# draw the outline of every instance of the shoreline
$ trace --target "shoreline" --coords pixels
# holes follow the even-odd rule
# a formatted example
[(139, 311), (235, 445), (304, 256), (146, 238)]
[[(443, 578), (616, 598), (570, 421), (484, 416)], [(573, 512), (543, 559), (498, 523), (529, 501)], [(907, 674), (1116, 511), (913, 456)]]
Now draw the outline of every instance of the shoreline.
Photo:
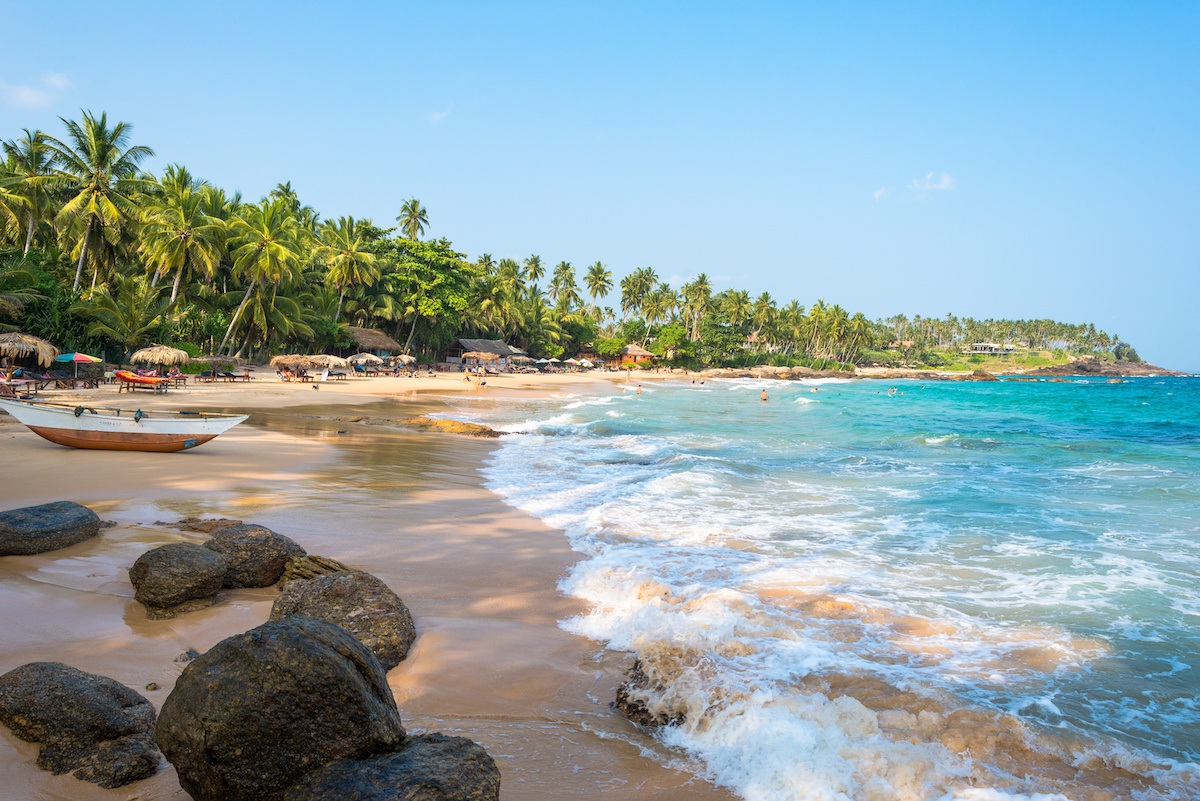
[[(117, 679), (161, 706), (183, 665), (173, 660), (189, 647), (204, 651), (227, 636), (266, 622), (276, 589), (224, 591), (217, 605), (167, 621), (148, 621), (129, 584), (126, 569), (143, 550), (171, 541), (202, 541), (205, 537), (162, 525), (189, 516), (237, 518), (266, 525), (308, 549), (378, 575), (403, 598), (415, 617), (419, 636), (408, 659), (388, 673), (406, 728), (414, 732), (439, 730), (476, 739), (494, 756), (502, 771), (501, 798), (729, 799), (730, 794), (666, 763), (684, 762), (608, 708), (629, 661), (557, 626), (583, 607), (557, 590), (557, 581), (577, 558), (562, 533), (511, 507), (484, 487), (478, 468), (496, 445), (485, 441), (383, 426), (355, 425), (335, 419), (370, 404), (392, 403), (404, 416), (461, 404), (470, 385), (445, 378), (377, 379), (322, 385), (322, 391), (264, 380), (247, 385), (210, 385), (162, 396), (118, 396), (113, 389), (53, 394), (79, 401), (127, 406), (238, 408), (251, 410), (252, 420), (190, 453), (161, 455), (69, 450), (40, 439), (7, 416), (0, 417), (0, 438), (10, 462), (23, 467), (0, 491), (3, 509), (62, 499), (78, 500), (115, 524), (90, 541), (43, 555), (0, 559), (0, 622), (8, 632), (0, 657), (0, 672), (30, 661), (60, 661)], [(182, 796), (172, 768), (164, 763), (157, 776), (113, 791), (45, 772), (35, 766), (36, 745), (0, 736), (0, 764), (8, 775), (0, 799), (164, 799)], [(603, 391), (605, 383), (572, 375), (489, 380), (487, 395), (542, 396), (560, 391)]]

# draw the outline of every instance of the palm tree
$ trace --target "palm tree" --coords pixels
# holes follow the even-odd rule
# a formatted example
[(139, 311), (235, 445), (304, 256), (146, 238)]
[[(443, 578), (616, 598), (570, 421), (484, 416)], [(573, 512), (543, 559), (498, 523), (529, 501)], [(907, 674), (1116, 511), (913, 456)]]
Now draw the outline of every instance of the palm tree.
[(598, 260), (589, 267), (584, 279), (584, 283), (595, 307), (597, 299), (608, 295), (613, 286), (611, 271)]
[[(11, 169), (12, 182), (9, 187), (12, 192), (26, 201), (24, 212), (26, 216), (26, 233), (24, 253), (28, 254), (33, 242), (36, 227), (47, 215), (52, 203), (51, 189), (54, 178), (52, 162), (53, 153), (46, 135), (39, 131), (24, 130), (24, 136), (20, 139), (3, 142), (3, 148)], [(4, 204), (0, 198), (0, 208)]]
[(97, 237), (115, 245), (120, 239), (121, 229), (139, 216), (133, 194), (138, 191), (149, 192), (154, 182), (138, 177), (138, 167), (143, 159), (155, 155), (153, 150), (142, 145), (128, 146), (131, 125), (120, 121), (109, 129), (106, 114), (102, 113), (98, 118), (84, 110), (82, 124), (60, 118), (66, 127), (70, 145), (47, 135), (54, 163), (71, 197), (57, 213), (56, 223), (79, 222), (78, 259), (73, 289), (78, 289), (89, 246)]
[(185, 274), (198, 271), (207, 277), (215, 274), (221, 257), (225, 231), (223, 222), (206, 214), (202, 183), (194, 180), (186, 168), (173, 165), (168, 167), (160, 185), (161, 191), (146, 207), (142, 232), (143, 250), (147, 264), (155, 270), (151, 286), (155, 286), (160, 276), (175, 272), (170, 303), (175, 304)]
[(107, 337), (121, 343), (128, 353), (151, 339), (151, 335), (164, 324), (169, 322), (170, 302), (161, 297), (162, 288), (151, 287), (148, 281), (141, 275), (117, 276), (114, 293), (104, 285), (86, 302), (78, 302), (71, 307), (71, 312), (93, 319), (88, 328), (89, 335)]
[(414, 197), (404, 201), (401, 211), (396, 220), (406, 238), (416, 241), (424, 232), (429, 223), (426, 209), (421, 205), (420, 201)]
[(317, 251), (318, 256), (324, 260), (328, 267), (327, 280), (340, 291), (337, 309), (333, 318), (335, 323), (339, 320), (342, 305), (347, 289), (353, 286), (374, 284), (380, 278), (380, 270), (375, 266), (376, 258), (374, 254), (363, 249), (362, 224), (351, 217), (341, 217), (336, 222), (328, 221), (322, 225), (320, 235), (321, 244)]
[(0, 162), (0, 233), (4, 233), (9, 229), (19, 231), (21, 224), (21, 216), (30, 202), (12, 189), (18, 182), (18, 177), (7, 162)]
[(695, 280), (683, 286), (681, 291), (685, 302), (684, 309), (690, 323), (689, 334), (691, 341), (698, 341), (700, 337), (699, 329), (700, 323), (711, 304), (712, 294), (711, 281), (705, 273), (701, 273)]
[(230, 235), (234, 250), (232, 254), (234, 271), (251, 279), (243, 298), (231, 320), (219, 350), (224, 350), (257, 286), (266, 283), (277, 285), (290, 278), (299, 261), (296, 217), (285, 201), (278, 199), (271, 201), (265, 199), (256, 206), (247, 207), (243, 216), (235, 217), (231, 222)]
[(536, 283), (545, 275), (545, 269), (541, 258), (536, 254), (531, 254), (524, 262), (526, 278), (531, 285)]

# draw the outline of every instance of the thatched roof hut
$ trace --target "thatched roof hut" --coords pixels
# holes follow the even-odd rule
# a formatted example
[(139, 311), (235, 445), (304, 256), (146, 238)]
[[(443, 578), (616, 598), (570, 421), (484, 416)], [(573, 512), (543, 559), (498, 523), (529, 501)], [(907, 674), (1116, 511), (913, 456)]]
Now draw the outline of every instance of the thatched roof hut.
[(17, 332), (0, 333), (0, 355), (19, 358), (27, 357), (31, 355), (36, 356), (38, 363), (42, 366), (49, 366), (60, 352), (57, 348), (48, 342), (34, 336)]
[(621, 351), (621, 363), (639, 363), (651, 360), (655, 358), (654, 354), (636, 344), (631, 343), (623, 347)]
[(452, 363), (463, 359), (492, 360), (503, 360), (518, 355), (525, 355), (525, 351), (500, 340), (472, 339), (461, 338), (456, 340), (443, 351), (443, 359)]
[(345, 330), (356, 343), (360, 351), (371, 352), (379, 356), (387, 356), (400, 354), (404, 350), (404, 346), (392, 338), (376, 330), (346, 325)]

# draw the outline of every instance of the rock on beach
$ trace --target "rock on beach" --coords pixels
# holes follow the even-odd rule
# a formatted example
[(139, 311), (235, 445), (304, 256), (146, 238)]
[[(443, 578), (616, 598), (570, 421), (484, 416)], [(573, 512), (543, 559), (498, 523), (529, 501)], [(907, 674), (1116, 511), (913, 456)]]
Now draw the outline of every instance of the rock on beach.
[(0, 512), (0, 556), (11, 555), (33, 555), (70, 546), (95, 536), (100, 530), (101, 522), (98, 516), (88, 508), (70, 501), (55, 502)]
[(292, 540), (263, 526), (251, 524), (242, 524), (219, 529), (203, 546), (225, 556), (228, 561), (224, 583), (224, 588), (254, 588), (271, 586), (279, 580), (289, 559), (306, 555), (305, 549)]
[(74, 777), (108, 788), (115, 788), (155, 774), (161, 757), (155, 745), (155, 711), (149, 701), (138, 693), (110, 678), (94, 675), (57, 662), (37, 662), (24, 665), (0, 676), (0, 720), (21, 740), (42, 743), (36, 764), (56, 774), (74, 771)]
[(429, 734), (411, 738), (400, 752), (365, 760), (343, 760), (332, 763), (315, 772), (284, 795), (285, 801), (328, 801), (346, 799), (358, 801), (496, 801), (499, 797), (500, 773), (494, 761), (480, 745), (468, 739), (437, 734)]
[[(140, 556), (129, 570), (130, 580), (135, 589), (135, 599), (147, 607), (154, 618), (168, 617), (197, 605), (206, 606), (223, 586), (229, 562), (224, 555), (194, 543), (171, 543), (153, 549)], [(202, 604), (189, 604), (196, 601), (207, 602)], [(187, 609), (178, 608), (189, 603)]]
[(162, 707), (157, 730), (158, 745), (177, 771), (181, 785), (197, 801), (281, 801), (286, 790), (317, 769), (338, 759), (362, 759), (396, 751), (404, 742), (405, 732), (384, 671), (374, 654), (351, 634), (337, 626), (307, 616), (293, 615), (224, 640), (186, 666)]
[(411, 613), (401, 599), (380, 579), (363, 571), (351, 570), (319, 576), (310, 579), (289, 581), (272, 607), (270, 619), (277, 620), (297, 613), (327, 621), (345, 629), (355, 636), (373, 652), (387, 671), (405, 658), (416, 636)]

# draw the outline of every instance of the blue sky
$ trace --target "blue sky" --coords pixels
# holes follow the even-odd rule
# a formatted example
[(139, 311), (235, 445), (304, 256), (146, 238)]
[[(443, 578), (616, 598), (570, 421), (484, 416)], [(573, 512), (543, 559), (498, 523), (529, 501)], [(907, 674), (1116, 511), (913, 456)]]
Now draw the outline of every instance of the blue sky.
[(388, 224), (411, 195), (428, 208), (432, 235), (449, 237), (466, 254), (569, 260), (581, 269), (599, 258), (618, 275), (648, 265), (675, 287), (703, 270), (719, 288), (738, 287), (809, 305), (820, 297), (876, 319), (896, 313), (1089, 321), (1132, 342), (1148, 361), (1200, 371), (1192, 313), (1200, 294), (1200, 11), (1198, 3), (549, 3), (543, 4), (359, 3), (352, 9), (316, 3), (113, 3), (100, 18), (93, 4), (63, 2), (50, 14), (34, 3), (3, 8), (6, 54), (0, 69), (0, 138), (13, 138), (25, 127), (54, 132), (85, 108), (133, 123), (135, 141), (155, 148), (154, 170), (173, 162), (254, 200), (285, 180), (326, 218), (350, 214)]

